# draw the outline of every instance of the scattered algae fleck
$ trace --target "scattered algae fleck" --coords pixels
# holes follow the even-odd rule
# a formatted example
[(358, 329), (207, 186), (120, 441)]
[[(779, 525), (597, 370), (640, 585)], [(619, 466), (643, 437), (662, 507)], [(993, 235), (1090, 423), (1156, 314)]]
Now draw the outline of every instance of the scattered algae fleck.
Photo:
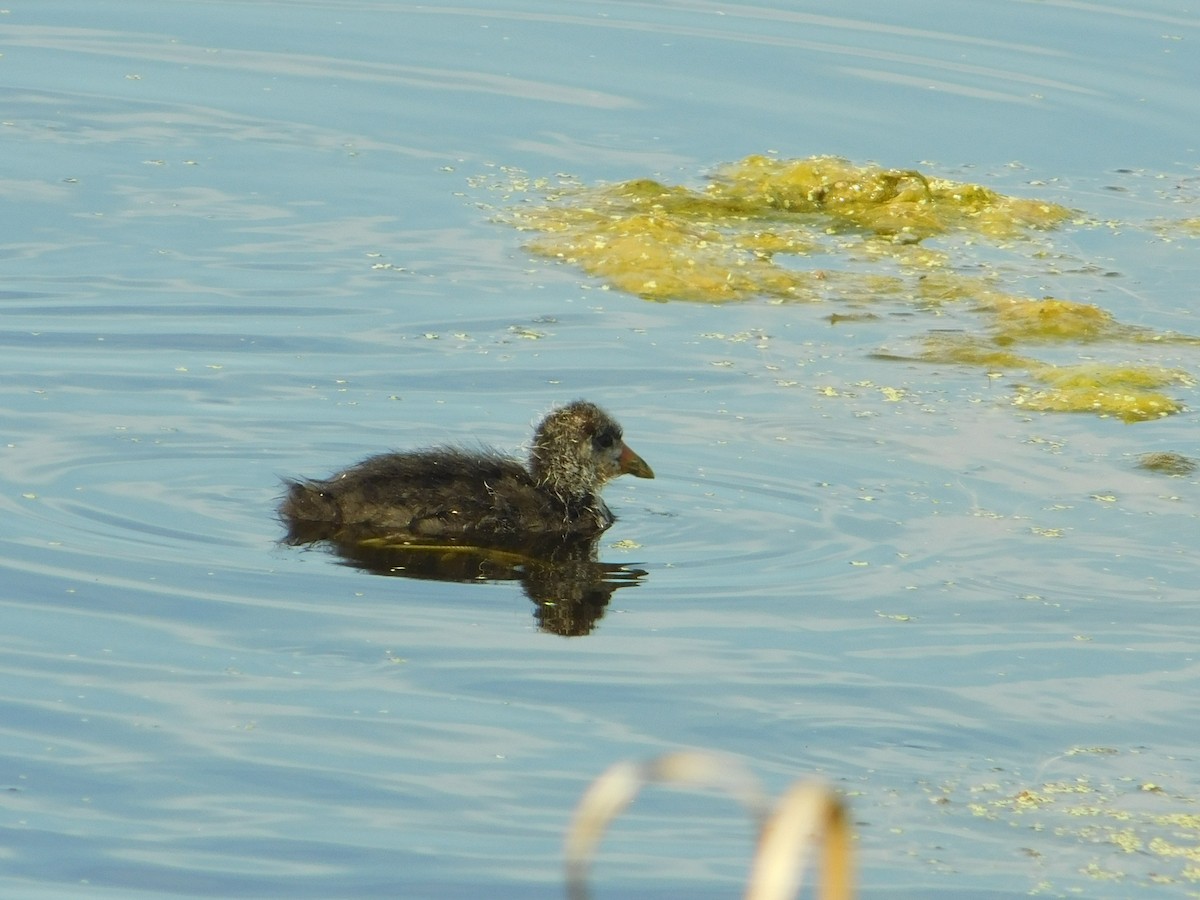
[[(1200, 814), (1193, 811), (1196, 801), (1192, 796), (1178, 796), (1153, 784), (1154, 790), (1146, 792), (1144, 779), (1127, 777), (1099, 778), (1082, 775), (1069, 781), (1053, 781), (1012, 789), (993, 782), (972, 787), (968, 809), (973, 816), (1002, 821), (1026, 830), (1040, 842), (1029, 854), (1043, 866), (1049, 861), (1061, 861), (1090, 879), (1107, 880), (1116, 877), (1129, 880), (1130, 884), (1193, 884), (1200, 880)], [(1091, 747), (1078, 752), (1111, 755), (1116, 751)]]

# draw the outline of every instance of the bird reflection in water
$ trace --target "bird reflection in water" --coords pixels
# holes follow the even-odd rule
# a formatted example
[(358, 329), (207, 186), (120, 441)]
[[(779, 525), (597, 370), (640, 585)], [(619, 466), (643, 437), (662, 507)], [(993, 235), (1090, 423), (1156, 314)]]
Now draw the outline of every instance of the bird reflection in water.
[(344, 564), (378, 575), (459, 583), (519, 582), (525, 594), (535, 605), (534, 616), (540, 630), (568, 637), (588, 635), (595, 627), (617, 589), (636, 585), (647, 573), (643, 569), (598, 561), (596, 540), (582, 540), (549, 546), (539, 545), (506, 548), (416, 543), (397, 538), (370, 536), (357, 538), (352, 534), (323, 535), (292, 529), (286, 539), (287, 544), (310, 547), (327, 546)]

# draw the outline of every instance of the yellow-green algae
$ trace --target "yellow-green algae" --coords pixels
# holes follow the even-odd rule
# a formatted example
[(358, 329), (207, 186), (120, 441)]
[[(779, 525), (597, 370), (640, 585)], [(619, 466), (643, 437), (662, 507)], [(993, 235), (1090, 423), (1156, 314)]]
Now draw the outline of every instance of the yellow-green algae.
[(789, 300), (818, 300), (845, 282), (848, 291), (894, 293), (903, 282), (874, 275), (784, 268), (775, 259), (776, 255), (809, 256), (831, 252), (887, 260), (912, 268), (945, 268), (945, 252), (915, 246), (930, 236), (961, 231), (994, 239), (1011, 239), (1032, 230), (1052, 228), (1071, 216), (1069, 209), (1053, 204), (1007, 197), (980, 186), (927, 177), (918, 171), (855, 165), (835, 157), (789, 160), (755, 156), (719, 168), (700, 191), (644, 179), (594, 187), (565, 184), (544, 203), (514, 206), (501, 216), (517, 228), (540, 233), (526, 245), (535, 253), (572, 264), (615, 287), (651, 300), (731, 301), (762, 297)]
[[(969, 808), (974, 815), (1024, 828), (1037, 839), (1038, 849), (1030, 854), (1043, 859), (1059, 855), (1066, 840), (1097, 855), (1077, 870), (1094, 879), (1195, 886), (1200, 880), (1200, 819), (1196, 798), (1173, 795), (1153, 781), (1128, 776), (1108, 780), (1082, 774), (1068, 780), (1048, 781), (1011, 790), (995, 783), (974, 787)], [(1093, 755), (1113, 756), (1120, 753), (1109, 748), (1077, 748), (1065, 754), (1066, 758)]]
[(1174, 380), (1166, 370), (1158, 374), (1149, 370), (1100, 365), (1088, 367), (1044, 367), (1032, 373), (1033, 377), (1051, 384), (1046, 388), (1019, 387), (1014, 403), (1023, 408), (1038, 411), (1091, 412), (1120, 419), (1128, 423), (1151, 420), (1180, 412), (1183, 408), (1179, 401), (1145, 387), (1159, 379)]
[(1180, 412), (1183, 408), (1181, 403), (1156, 389), (1172, 384), (1191, 384), (1192, 380), (1186, 372), (1155, 367), (1093, 363), (1073, 365), (1053, 365), (1010, 350), (1011, 342), (957, 332), (936, 332), (926, 337), (920, 358), (930, 362), (974, 365), (991, 372), (1022, 371), (1032, 383), (1017, 385), (1014, 404), (1028, 410), (1047, 412), (1087, 412), (1117, 418), (1129, 423), (1150, 420)]
[[(1016, 350), (1023, 345), (1090, 344), (1100, 342), (1200, 344), (1195, 336), (1162, 333), (1121, 323), (1099, 306), (1053, 297), (1036, 299), (1005, 292), (991, 279), (959, 273), (948, 251), (926, 245), (929, 238), (952, 235), (1009, 246), (1035, 232), (1051, 230), (1075, 215), (1058, 204), (1006, 196), (982, 186), (933, 177), (918, 171), (859, 166), (834, 156), (794, 160), (752, 156), (717, 168), (704, 188), (694, 189), (643, 179), (593, 187), (568, 182), (547, 193), (546, 202), (511, 206), (500, 218), (521, 229), (538, 233), (526, 244), (532, 252), (577, 266), (612, 287), (655, 301), (682, 300), (718, 303), (758, 298), (777, 303), (834, 300), (862, 303), (890, 299), (929, 309), (955, 304), (983, 316), (984, 333), (972, 335), (929, 334), (920, 357), (929, 361), (980, 366), (992, 373), (1022, 371), (1033, 383), (1017, 387), (1013, 403), (1027, 410), (1088, 412), (1138, 422), (1180, 412), (1183, 404), (1157, 389), (1191, 382), (1186, 373), (1149, 366), (1095, 362), (1084, 366), (1057, 366)], [(780, 257), (837, 257), (828, 269), (781, 266)]]
[(1025, 409), (1039, 411), (1089, 412), (1133, 422), (1144, 421), (1180, 412), (1184, 405), (1156, 389), (1173, 384), (1190, 385), (1194, 380), (1184, 371), (1153, 366), (1094, 362), (1070, 366), (1054, 365), (1014, 351), (1019, 345), (1060, 343), (1085, 344), (1101, 341), (1121, 341), (1133, 343), (1197, 343), (1191, 335), (1163, 334), (1117, 322), (1111, 314), (1094, 305), (1048, 297), (1037, 300), (997, 291), (985, 279), (958, 277), (953, 273), (922, 279), (919, 297), (940, 303), (969, 301), (974, 309), (990, 316), (986, 335), (971, 335), (960, 332), (935, 332), (926, 337), (921, 357), (927, 361), (981, 366), (991, 372), (1024, 371), (1036, 385), (1019, 385), (1013, 403)]
[(1150, 452), (1140, 456), (1137, 464), (1139, 468), (1162, 474), (1179, 477), (1191, 474), (1197, 470), (1198, 464), (1194, 459), (1175, 452)]
[(982, 186), (926, 176), (919, 171), (887, 169), (875, 166), (858, 166), (836, 157), (784, 160), (758, 155), (716, 169), (708, 193), (715, 197), (749, 202), (750, 208), (820, 215), (828, 220), (827, 226), (863, 230), (877, 235), (898, 236), (916, 240), (953, 231), (967, 231), (994, 238), (1017, 237), (1027, 229), (1051, 228), (1070, 218), (1072, 212), (1056, 204), (1007, 197)]
[(1162, 223), (1159, 229), (1160, 233), (1172, 235), (1181, 233), (1191, 237), (1200, 237), (1200, 217), (1191, 217)]
[(991, 326), (999, 341), (1007, 343), (1042, 341), (1063, 341), (1088, 342), (1117, 336), (1118, 327), (1111, 314), (1093, 305), (1050, 298), (1040, 300), (1006, 297), (1002, 301), (992, 303), (990, 310), (994, 316)]

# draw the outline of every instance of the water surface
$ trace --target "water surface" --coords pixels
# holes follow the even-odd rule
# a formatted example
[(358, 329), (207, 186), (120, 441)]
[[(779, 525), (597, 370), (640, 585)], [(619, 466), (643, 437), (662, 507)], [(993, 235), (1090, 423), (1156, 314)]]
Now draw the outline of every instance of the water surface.
[[(3, 658), (1, 662), (4, 896), (558, 897), (561, 836), (579, 792), (613, 760), (701, 746), (739, 755), (774, 790), (814, 773), (845, 791), (855, 814), (864, 896), (956, 897), (1188, 895), (1196, 870), (1164, 847), (1195, 853), (1197, 643), (1195, 477), (1170, 478), (1135, 467), (1144, 451), (1197, 452), (1194, 413), (1131, 426), (1094, 416), (1031, 415), (1011, 406), (1011, 383), (971, 369), (885, 360), (934, 327), (978, 328), (973, 316), (882, 304), (876, 318), (831, 325), (829, 305), (646, 303), (521, 250), (522, 235), (490, 220), (510, 171), (604, 182), (644, 177), (697, 185), (712, 166), (753, 153), (828, 154), (935, 173), (1079, 209), (1079, 221), (1007, 263), (1012, 289), (1096, 303), (1125, 322), (1195, 334), (1196, 236), (1164, 223), (1197, 216), (1198, 18), (1182, 4), (1031, 3), (876, 5), (661, 3), (511, 3), (437, 8), (390, 2), (13, 2), (1, 17), (4, 152), (0, 361)], [(614, 594), (585, 638), (544, 630), (520, 582), (466, 584), (370, 575), (323, 551), (283, 547), (273, 512), (281, 475), (321, 476), (374, 450), (449, 441), (519, 450), (541, 412), (580, 395), (609, 406), (658, 479), (616, 481), (605, 495), (620, 519), (599, 544), (601, 560), (646, 573)], [(752, 836), (727, 802), (651, 791), (612, 832), (595, 870), (598, 897), (737, 896)], [(1065, 363), (1099, 352), (1200, 373), (1195, 347), (1054, 348)]]

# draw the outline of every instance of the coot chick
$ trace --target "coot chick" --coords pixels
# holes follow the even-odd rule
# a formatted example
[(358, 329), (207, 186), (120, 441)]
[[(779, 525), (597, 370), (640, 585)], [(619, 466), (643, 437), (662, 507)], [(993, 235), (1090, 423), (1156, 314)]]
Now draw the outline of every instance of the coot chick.
[(548, 414), (536, 430), (527, 467), (490, 449), (475, 453), (452, 447), (376, 455), (324, 480), (287, 480), (287, 493), (278, 509), (295, 542), (334, 536), (364, 537), (385, 536), (419, 541), (516, 545), (595, 537), (609, 527), (615, 519), (598, 494), (605, 482), (623, 473), (653, 479), (652, 469), (622, 441), (622, 428), (606, 412), (588, 401), (575, 401)]

